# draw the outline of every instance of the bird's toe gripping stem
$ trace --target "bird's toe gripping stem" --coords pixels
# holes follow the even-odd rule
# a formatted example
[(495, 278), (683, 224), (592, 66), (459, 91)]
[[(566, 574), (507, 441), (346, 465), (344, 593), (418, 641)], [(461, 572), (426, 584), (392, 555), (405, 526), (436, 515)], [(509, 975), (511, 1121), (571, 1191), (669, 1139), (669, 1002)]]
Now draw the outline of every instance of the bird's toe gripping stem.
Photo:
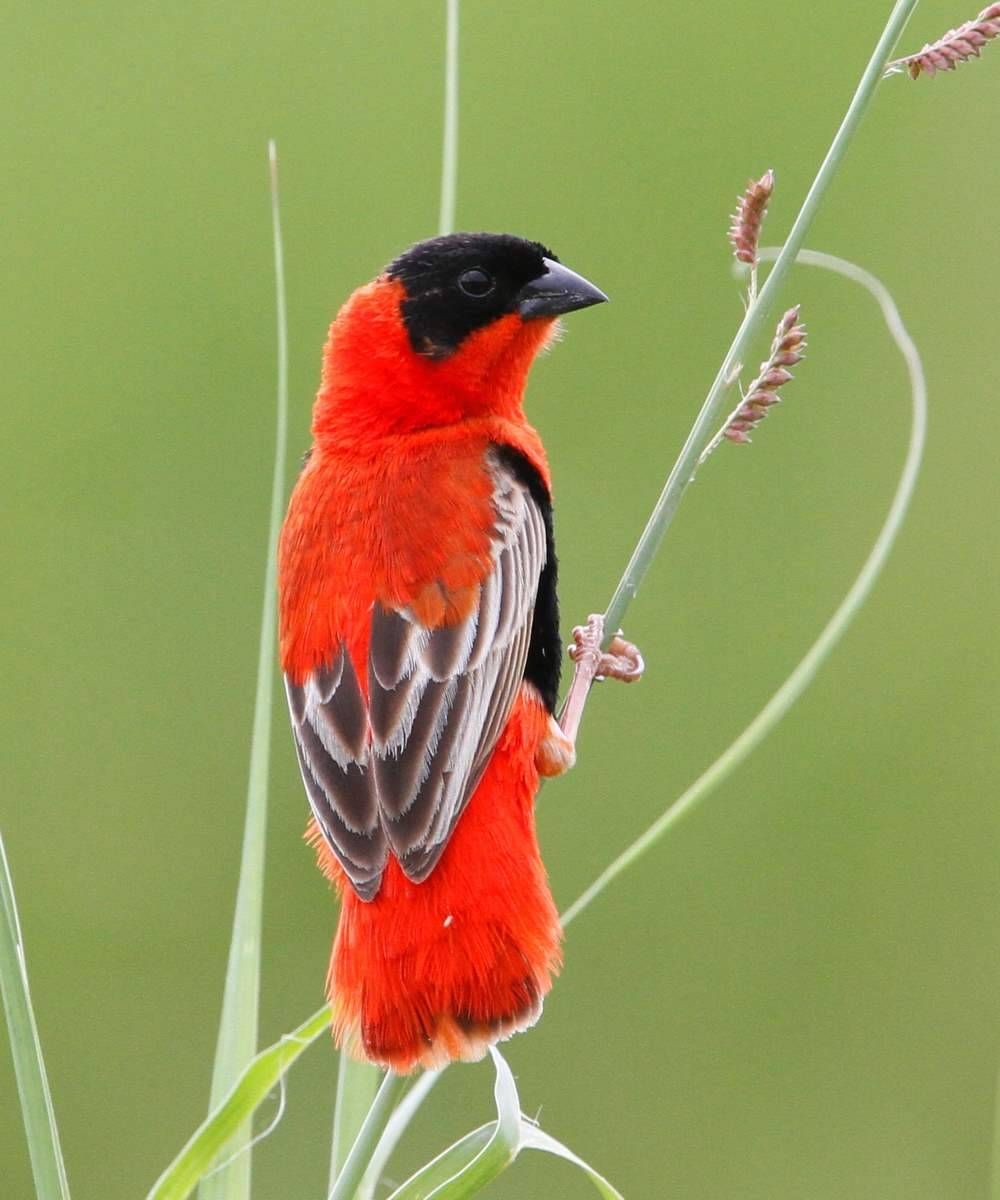
[(557, 769), (543, 770), (543, 774), (560, 774), (572, 766), (576, 759), (576, 738), (589, 692), (595, 679), (621, 679), (623, 683), (633, 683), (641, 677), (646, 665), (638, 649), (618, 632), (605, 650), (600, 648), (604, 638), (604, 617), (599, 613), (591, 613), (585, 625), (576, 625), (568, 653), (574, 664), (573, 678), (557, 722), (552, 722), (553, 728), (545, 742), (552, 744), (546, 758), (552, 758), (552, 764), (562, 763)]

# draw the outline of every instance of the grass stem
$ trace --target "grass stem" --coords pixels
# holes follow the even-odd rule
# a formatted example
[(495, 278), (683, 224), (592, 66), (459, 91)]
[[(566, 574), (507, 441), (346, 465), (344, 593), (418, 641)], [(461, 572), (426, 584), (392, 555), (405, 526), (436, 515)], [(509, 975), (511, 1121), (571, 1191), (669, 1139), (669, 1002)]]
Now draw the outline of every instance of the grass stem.
[(393, 1110), (406, 1082), (406, 1078), (390, 1071), (385, 1074), (382, 1081), (337, 1179), (329, 1194), (328, 1200), (353, 1200), (377, 1145), (392, 1115)]
[[(276, 304), (277, 354), (276, 432), (269, 525), (245, 821), (238, 888), (210, 1098), (210, 1112), (219, 1106), (257, 1051), (262, 911), (267, 824), (268, 785), (273, 691), (273, 659), (276, 636), (276, 590), (277, 542), (284, 505), (288, 394), (287, 320), (283, 246), (280, 221), (276, 144), (272, 140), (268, 147)], [(248, 1200), (250, 1193), (251, 1154), (238, 1154), (226, 1167), (204, 1181), (200, 1189), (201, 1200)], [(249, 1119), (237, 1135), (236, 1150), (249, 1145), (251, 1126)]]
[(355, 1141), (376, 1096), (380, 1079), (380, 1071), (372, 1064), (353, 1059), (342, 1049), (339, 1059), (331, 1145), (329, 1187), (331, 1191), (343, 1169), (349, 1152)]
[(750, 344), (775, 305), (778, 292), (803, 243), (809, 227), (870, 104), (894, 48), (918, 0), (897, 0), (857, 87), (854, 96), (773, 267), (754, 302), (748, 308), (683, 447), (605, 612), (606, 642), (610, 641), (622, 624), (626, 610), (634, 598), (676, 512), (685, 489), (693, 479), (700, 454), (720, 418), (724, 395), (733, 376), (735, 364), (746, 360)]
[(443, 147), (439, 217), (439, 234), (444, 235), (453, 231), (455, 226), (458, 164), (459, 76), (459, 0), (446, 0), (445, 100), (444, 105)]
[[(755, 718), (728, 747), (650, 827), (621, 854), (598, 877), (561, 915), (564, 927), (577, 917), (609, 884), (631, 866), (734, 770), (780, 721), (810, 683), (867, 598), (890, 553), (911, 502), (919, 473), (926, 437), (927, 415), (927, 388), (919, 353), (906, 329), (890, 293), (876, 277), (851, 262), (815, 251), (801, 250), (797, 261), (836, 272), (866, 288), (878, 303), (887, 326), (906, 363), (911, 389), (911, 426), (905, 460), (886, 519), (856, 579), (813, 645)], [(770, 248), (761, 251), (761, 258), (773, 259), (780, 252)]]

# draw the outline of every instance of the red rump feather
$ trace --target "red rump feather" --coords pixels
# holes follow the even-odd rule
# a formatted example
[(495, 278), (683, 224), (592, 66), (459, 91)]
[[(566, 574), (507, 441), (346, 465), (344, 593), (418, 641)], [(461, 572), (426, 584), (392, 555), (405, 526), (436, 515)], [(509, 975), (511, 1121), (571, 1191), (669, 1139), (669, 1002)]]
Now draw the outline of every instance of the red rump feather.
[[(401, 284), (384, 277), (355, 293), (332, 325), (313, 423), (314, 447), (291, 501), (280, 545), (281, 655), (293, 714), (323, 709), (322, 673), (341, 678), (338, 656), (345, 649), (365, 707), (375, 684), (368, 678), (373, 612), (402, 612), (427, 635), (464, 622), (485, 593), (487, 576), (497, 570), (496, 482), (488, 467), (491, 446), (510, 446), (530, 462), (547, 488), (548, 469), (541, 443), (522, 413), (521, 398), (530, 362), (552, 334), (553, 321), (505, 316), (470, 334), (455, 353), (439, 361), (413, 352), (400, 316)], [(336, 1039), (353, 1051), (400, 1071), (483, 1055), (491, 1042), (534, 1023), (559, 963), (560, 928), (536, 841), (533, 807), (550, 716), (532, 685), (523, 684), (468, 802), (427, 877), (416, 883), (389, 847), (367, 871), (360, 889), (314, 816), (308, 831), (322, 867), (342, 895), (342, 911), (328, 976)], [(356, 816), (347, 815), (344, 845), (373, 845), (382, 835), (377, 823), (368, 827), (363, 795)], [(321, 754), (336, 740), (336, 729), (313, 739)]]
[(341, 890), (343, 906), (327, 979), (337, 1041), (402, 1073), (419, 1066), (438, 1067), (452, 1059), (478, 1059), (493, 1041), (534, 1024), (560, 963), (559, 924), (536, 841), (533, 804), (539, 781), (533, 758), (549, 722), (542, 704), (525, 689), (442, 859), (427, 880), (417, 885), (405, 877), (395, 860), (390, 858), (378, 896), (366, 904), (343, 881), (343, 872), (325, 840), (311, 823), (309, 835), (323, 869)]

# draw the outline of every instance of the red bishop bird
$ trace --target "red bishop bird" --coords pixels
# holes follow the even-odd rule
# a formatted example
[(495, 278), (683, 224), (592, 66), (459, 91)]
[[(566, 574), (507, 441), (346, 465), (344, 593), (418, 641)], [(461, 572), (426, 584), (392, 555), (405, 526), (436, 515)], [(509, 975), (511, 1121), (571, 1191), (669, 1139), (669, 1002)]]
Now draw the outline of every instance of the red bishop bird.
[(490, 1044), (534, 1023), (560, 963), (560, 926), (536, 840), (533, 806), (541, 779), (570, 768), (583, 704), (594, 677), (638, 678), (643, 666), (637, 650), (618, 637), (604, 654), (600, 617), (574, 630), (575, 677), (560, 715), (555, 715), (561, 662), (549, 469), (541, 441), (523, 413), (523, 393), (531, 361), (552, 338), (560, 315), (605, 301), (606, 295), (539, 244), (509, 235), (457, 234), (418, 243), (350, 297), (330, 327), (312, 425), (313, 445), (291, 499), (280, 542), (280, 648), (295, 745), (312, 813), (308, 836), (343, 902), (327, 982), (336, 1040), (350, 1051), (400, 1072), (483, 1056)]

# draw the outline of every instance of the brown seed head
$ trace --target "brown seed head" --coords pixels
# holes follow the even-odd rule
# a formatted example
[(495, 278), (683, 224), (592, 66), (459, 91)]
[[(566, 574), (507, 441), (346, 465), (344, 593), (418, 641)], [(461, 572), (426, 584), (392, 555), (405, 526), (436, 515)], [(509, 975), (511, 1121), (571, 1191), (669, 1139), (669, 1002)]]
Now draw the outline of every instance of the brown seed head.
[(894, 61), (887, 66), (886, 74), (893, 74), (905, 70), (915, 80), (920, 74), (934, 75), (937, 71), (952, 70), (959, 64), (980, 56), (982, 46), (1000, 34), (1000, 2), (988, 6), (975, 19), (949, 31), (934, 43), (927, 44), (917, 53)]
[(774, 186), (774, 170), (768, 170), (758, 181), (750, 180), (745, 191), (737, 200), (737, 207), (731, 218), (731, 223), (727, 234), (737, 260), (751, 266), (757, 266), (757, 249), (762, 224)]
[(795, 306), (784, 314), (778, 324), (768, 359), (761, 363), (759, 374), (751, 384), (744, 401), (731, 418), (723, 433), (728, 440), (743, 444), (750, 442), (749, 433), (762, 421), (772, 406), (780, 402), (778, 390), (794, 376), (785, 368), (802, 361), (806, 347), (806, 333), (804, 325), (799, 323), (799, 307)]

